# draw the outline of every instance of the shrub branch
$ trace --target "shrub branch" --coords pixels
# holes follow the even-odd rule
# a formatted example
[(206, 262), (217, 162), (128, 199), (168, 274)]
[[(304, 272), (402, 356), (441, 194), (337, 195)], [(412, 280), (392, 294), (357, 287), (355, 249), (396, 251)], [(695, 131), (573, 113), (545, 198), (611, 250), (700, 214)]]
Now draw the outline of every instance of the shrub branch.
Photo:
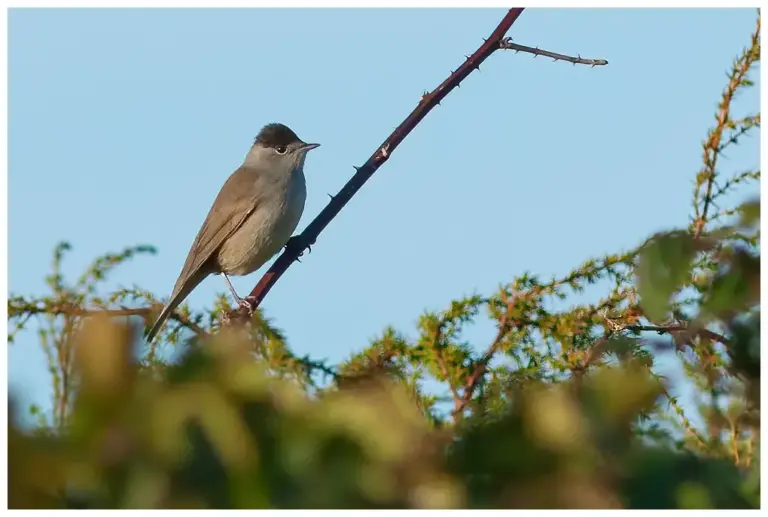
[[(427, 115), (433, 109), (455, 88), (485, 61), (494, 52), (501, 49), (509, 49), (527, 52), (578, 63), (597, 65), (606, 64), (605, 60), (585, 60), (513, 44), (505, 35), (522, 13), (525, 8), (511, 8), (491, 34), (488, 39), (435, 89), (424, 94), (416, 107), (406, 118), (375, 151), (361, 167), (355, 167), (356, 172), (346, 184), (300, 235), (292, 239), (283, 252), (259, 281), (249, 295), (252, 305), (258, 306), (287, 268), (315, 243), (318, 236), (370, 177), (384, 164), (399, 145)], [(248, 310), (242, 307), (230, 314), (229, 321), (242, 323), (248, 320)]]

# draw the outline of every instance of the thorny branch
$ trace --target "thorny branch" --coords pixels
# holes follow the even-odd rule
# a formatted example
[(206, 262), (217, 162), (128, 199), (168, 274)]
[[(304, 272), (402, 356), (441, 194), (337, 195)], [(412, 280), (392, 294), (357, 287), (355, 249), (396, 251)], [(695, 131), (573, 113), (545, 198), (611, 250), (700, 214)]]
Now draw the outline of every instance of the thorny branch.
[[(59, 305), (41, 305), (33, 303), (22, 305), (9, 305), (9, 313), (24, 313), (29, 315), (42, 314), (61, 316), (79, 317), (79, 318), (96, 316), (97, 315), (105, 315), (111, 317), (122, 317), (137, 316), (146, 317), (150, 315), (154, 312), (154, 308), (150, 307), (136, 308), (104, 309), (85, 309), (81, 307), (67, 304)], [(174, 311), (170, 317), (182, 325), (190, 329), (200, 337), (206, 337), (208, 332), (193, 321)]]
[(597, 66), (604, 66), (608, 64), (608, 61), (604, 59), (587, 59), (583, 58), (579, 55), (576, 57), (556, 53), (533, 47), (517, 44), (512, 42), (512, 38), (508, 37), (501, 41), (501, 49), (512, 50), (519, 52), (531, 53), (535, 57), (539, 55), (552, 58), (555, 61), (563, 60), (575, 64), (591, 65), (592, 67)]
[[(418, 105), (375, 151), (361, 167), (355, 167), (356, 173), (299, 236), (293, 239), (283, 252), (259, 281), (249, 295), (253, 308), (257, 307), (277, 281), (292, 263), (314, 244), (318, 236), (363, 185), (388, 159), (394, 151), (430, 111), (434, 108), (455, 88), (485, 61), (495, 51), (506, 48), (529, 52), (531, 48), (513, 44), (504, 36), (522, 13), (525, 8), (511, 8), (488, 38), (465, 62), (434, 90), (423, 95)], [(605, 64), (604, 60), (585, 60), (538, 50), (538, 54), (568, 61), (594, 65)], [(249, 311), (242, 307), (229, 315), (230, 322), (248, 322)]]
[[(525, 8), (512, 8), (475, 53), (467, 57), (465, 62), (433, 91), (423, 95), (417, 106), (377, 149), (361, 167), (355, 167), (356, 173), (338, 193), (308, 226), (303, 233), (290, 241), (283, 252), (250, 293), (249, 298), (255, 310), (287, 268), (315, 243), (317, 237), (362, 186), (388, 159), (391, 154), (424, 118), (435, 107), (455, 88), (485, 61), (496, 50), (510, 50), (544, 56), (577, 64), (603, 66), (609, 63), (604, 59), (585, 59), (580, 56), (574, 57), (541, 49), (513, 43), (512, 38), (504, 36)], [(152, 312), (152, 308), (91, 311), (67, 307), (63, 314), (86, 316), (96, 312), (116, 316), (146, 315)], [(245, 322), (249, 319), (248, 309), (242, 308), (225, 315), (224, 322)], [(201, 336), (208, 334), (193, 322), (175, 314), (171, 317)]]
[(652, 332), (656, 332), (660, 334), (671, 334), (681, 332), (686, 332), (702, 336), (711, 340), (719, 342), (727, 346), (731, 345), (730, 339), (720, 334), (704, 328), (693, 328), (686, 325), (652, 326), (635, 325), (625, 327), (625, 330)]
[[(759, 60), (760, 17), (758, 16), (756, 28), (751, 37), (751, 46), (746, 49), (734, 65), (730, 75), (730, 80), (722, 95), (717, 114), (717, 124), (710, 132), (704, 146), (704, 168), (697, 179), (696, 197), (703, 182), (706, 184), (703, 205), (700, 211), (697, 203), (695, 207), (697, 214), (694, 223), (693, 234), (695, 238), (699, 237), (708, 221), (708, 211), (713, 199), (712, 192), (717, 173), (716, 169), (718, 157), (725, 144), (721, 146), (722, 137), (726, 128), (733, 124), (730, 115), (731, 104), (737, 90), (746, 84), (745, 79), (748, 71), (754, 61)], [(748, 123), (742, 132), (744, 133), (751, 127)]]
[[(699, 328), (685, 324), (671, 325), (666, 326), (625, 324), (626, 325), (616, 325), (595, 341), (585, 352), (580, 365), (573, 370), (574, 378), (577, 382), (580, 378), (600, 355), (608, 342), (621, 331), (652, 332), (663, 334), (687, 333), (692, 336), (697, 335), (730, 346), (731, 342), (729, 338), (705, 328)], [(491, 344), (480, 359), (475, 362), (465, 384), (460, 402), (455, 404), (454, 415), (458, 416), (469, 404), (483, 379), (488, 365), (500, 348), (504, 338), (511, 328), (512, 324), (508, 315), (514, 303), (514, 298), (502, 300), (507, 304), (507, 312), (500, 317), (497, 333)], [(451, 385), (452, 394), (456, 397), (456, 393)]]

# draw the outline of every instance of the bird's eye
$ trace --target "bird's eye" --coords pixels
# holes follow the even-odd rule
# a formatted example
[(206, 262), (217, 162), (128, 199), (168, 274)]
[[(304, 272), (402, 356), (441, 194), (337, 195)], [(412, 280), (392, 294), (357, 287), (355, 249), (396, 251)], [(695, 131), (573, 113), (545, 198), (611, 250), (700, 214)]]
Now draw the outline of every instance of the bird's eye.
[(287, 149), (285, 146), (279, 146), (275, 148), (275, 150), (278, 154), (282, 155), (286, 153)]

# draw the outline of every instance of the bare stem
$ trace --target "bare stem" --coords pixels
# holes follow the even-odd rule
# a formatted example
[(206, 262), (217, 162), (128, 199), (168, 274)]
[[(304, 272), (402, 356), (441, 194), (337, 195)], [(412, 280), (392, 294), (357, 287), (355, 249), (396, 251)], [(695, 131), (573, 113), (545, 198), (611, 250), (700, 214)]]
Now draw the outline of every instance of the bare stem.
[(535, 58), (540, 55), (551, 58), (555, 61), (566, 61), (574, 64), (580, 64), (592, 66), (604, 66), (608, 64), (608, 61), (604, 59), (588, 59), (582, 58), (579, 54), (577, 57), (556, 53), (533, 47), (517, 44), (512, 42), (512, 38), (507, 37), (500, 44), (502, 49), (533, 54)]

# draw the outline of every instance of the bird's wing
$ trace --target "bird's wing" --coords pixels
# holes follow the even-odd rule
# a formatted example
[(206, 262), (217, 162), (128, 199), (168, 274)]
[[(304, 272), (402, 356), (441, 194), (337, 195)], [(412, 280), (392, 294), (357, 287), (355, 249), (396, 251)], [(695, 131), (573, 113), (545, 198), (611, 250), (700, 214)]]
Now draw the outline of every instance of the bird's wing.
[(251, 168), (240, 167), (228, 179), (222, 187), (192, 245), (181, 273), (174, 288), (171, 298), (182, 289), (185, 282), (200, 270), (219, 248), (228, 237), (238, 229), (259, 204), (264, 191), (257, 186), (259, 175), (257, 170)]

